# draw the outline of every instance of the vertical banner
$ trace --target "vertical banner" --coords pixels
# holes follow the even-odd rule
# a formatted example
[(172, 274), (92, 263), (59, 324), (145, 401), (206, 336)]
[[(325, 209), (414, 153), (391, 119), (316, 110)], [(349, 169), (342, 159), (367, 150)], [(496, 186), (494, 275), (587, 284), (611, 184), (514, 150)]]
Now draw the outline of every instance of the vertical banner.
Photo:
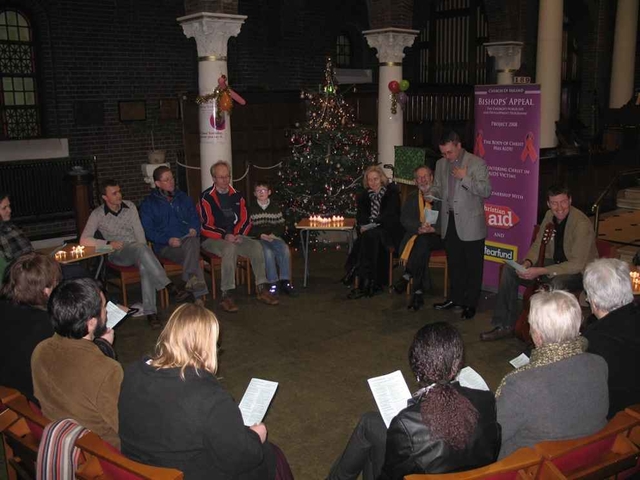
[(522, 261), (530, 246), (533, 229), (537, 221), (539, 169), (540, 94), (540, 85), (496, 85), (475, 87), (475, 130), (474, 153), (487, 162), (493, 193), (485, 202), (485, 215), (488, 228), (488, 233), (485, 244), (483, 287), (489, 290), (497, 290), (499, 282), (499, 267), (506, 260)]

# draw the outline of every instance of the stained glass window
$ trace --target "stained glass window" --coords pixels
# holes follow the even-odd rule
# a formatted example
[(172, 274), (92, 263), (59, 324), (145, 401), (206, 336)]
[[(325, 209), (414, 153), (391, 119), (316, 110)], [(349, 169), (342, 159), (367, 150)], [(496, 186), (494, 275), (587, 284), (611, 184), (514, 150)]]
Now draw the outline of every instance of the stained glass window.
[(0, 103), (2, 111), (0, 116), (1, 138), (6, 139), (19, 139), (39, 137), (41, 134), (39, 108), (36, 77), (35, 48), (32, 29), (28, 18), (17, 10), (5, 9), (0, 12), (0, 61), (1, 89)]

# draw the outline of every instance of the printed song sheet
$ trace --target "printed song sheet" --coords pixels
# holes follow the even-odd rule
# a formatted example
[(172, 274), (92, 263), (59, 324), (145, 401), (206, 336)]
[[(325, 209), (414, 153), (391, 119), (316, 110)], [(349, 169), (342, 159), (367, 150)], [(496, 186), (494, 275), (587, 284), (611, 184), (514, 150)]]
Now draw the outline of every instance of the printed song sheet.
[(427, 223), (432, 226), (436, 224), (437, 220), (438, 220), (439, 212), (438, 210), (429, 209), (425, 209), (425, 223)]
[(106, 306), (107, 316), (107, 327), (111, 329), (113, 328), (122, 320), (127, 316), (127, 312), (124, 311), (119, 307), (115, 304), (113, 302), (109, 301)]
[(253, 378), (250, 382), (239, 406), (245, 426), (251, 426), (262, 422), (269, 406), (276, 392), (278, 386), (277, 382)]
[(508, 362), (515, 368), (519, 368), (523, 366), (528, 364), (530, 361), (529, 357), (524, 353), (523, 353)]
[(387, 427), (388, 428), (393, 418), (403, 409), (407, 407), (407, 400), (411, 399), (411, 394), (400, 370), (395, 371), (395, 372), (385, 375), (368, 379), (368, 382), (378, 408)]
[(460, 385), (469, 388), (479, 390), (484, 390), (488, 391), (490, 390), (488, 386), (484, 380), (481, 375), (472, 368), (468, 366), (462, 369), (459, 373), (458, 378)]

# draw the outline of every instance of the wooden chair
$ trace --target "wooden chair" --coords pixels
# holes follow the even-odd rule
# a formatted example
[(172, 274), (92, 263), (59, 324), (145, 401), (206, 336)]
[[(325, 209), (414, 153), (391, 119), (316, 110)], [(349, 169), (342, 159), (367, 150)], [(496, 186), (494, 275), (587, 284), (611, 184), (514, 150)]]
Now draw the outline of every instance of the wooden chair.
[(80, 464), (76, 472), (76, 479), (83, 480), (137, 480), (141, 479), (148, 480), (183, 480), (183, 473), (178, 470), (167, 468), (156, 467), (136, 462), (124, 456), (113, 447), (102, 440), (99, 436), (92, 432), (89, 432), (77, 440), (76, 445), (82, 451), (84, 459)]
[[(163, 267), (168, 277), (182, 275), (183, 269), (182, 265), (171, 260), (157, 255), (159, 261)], [(168, 307), (170, 304), (169, 294), (166, 288), (160, 292), (161, 307), (164, 308)], [(204, 263), (201, 257), (200, 262), (200, 268), (204, 270)], [(206, 296), (202, 296), (203, 301), (206, 301)]]
[(613, 243), (600, 239), (596, 239), (596, 246), (598, 253), (599, 258), (609, 258), (618, 259), (619, 255), (617, 247)]
[[(433, 269), (444, 269), (444, 298), (447, 298), (448, 290), (448, 265), (446, 252), (443, 248), (442, 250), (436, 250), (432, 251), (429, 261), (428, 268)], [(388, 280), (390, 288), (393, 284), (393, 270), (397, 264), (395, 261), (394, 256), (395, 250), (391, 248), (389, 258), (389, 276)], [(412, 278), (407, 285), (406, 295), (410, 295), (413, 282)]]
[[(637, 425), (633, 427), (629, 433), (629, 439), (633, 442), (636, 447), (640, 448), (640, 404), (636, 404), (626, 408), (625, 412), (630, 415), (637, 419), (638, 423)], [(629, 478), (633, 475), (637, 475), (640, 471), (640, 459), (635, 467), (618, 475), (618, 479), (623, 480), (621, 479)]]
[[(215, 270), (221, 268), (221, 259), (222, 258), (203, 248), (201, 250), (201, 255), (205, 263), (205, 270), (208, 269), (210, 273), (212, 297), (215, 301), (217, 293), (216, 290)], [(247, 290), (247, 294), (251, 296), (251, 265), (249, 257), (238, 256), (236, 270), (236, 283), (241, 284), (246, 282)]]
[(549, 441), (538, 443), (534, 448), (545, 460), (541, 466), (538, 478), (544, 480), (552, 478), (569, 479), (601, 479), (616, 475), (635, 466), (640, 456), (640, 451), (628, 438), (629, 431), (638, 423), (638, 419), (624, 412), (619, 412), (602, 430), (592, 435), (572, 440)]
[(520, 480), (529, 479), (533, 480), (536, 476), (539, 467), (542, 461), (542, 456), (530, 447), (519, 449), (507, 457), (492, 464), (469, 471), (444, 474), (416, 474), (404, 476), (404, 480), (475, 480), (480, 479), (503, 480)]
[[(109, 278), (108, 274), (105, 282), (113, 284), (121, 290), (122, 302), (124, 306), (128, 307), (127, 286), (138, 283), (141, 281), (139, 269), (135, 266), (123, 266), (117, 265), (107, 260), (106, 263), (106, 269), (112, 271), (117, 276)], [(160, 303), (162, 309), (169, 305), (167, 289), (160, 290)]]

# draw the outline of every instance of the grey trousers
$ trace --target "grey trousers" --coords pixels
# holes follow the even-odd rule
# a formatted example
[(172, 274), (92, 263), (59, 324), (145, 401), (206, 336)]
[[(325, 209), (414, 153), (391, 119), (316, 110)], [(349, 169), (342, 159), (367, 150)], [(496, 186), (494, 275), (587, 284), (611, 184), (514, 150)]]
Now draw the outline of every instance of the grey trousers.
[[(517, 310), (518, 292), (519, 285), (530, 286), (531, 282), (520, 278), (512, 267), (505, 265), (502, 272), (496, 304), (492, 321), (492, 325), (497, 327), (508, 328), (514, 327), (519, 314)], [(542, 278), (543, 283), (550, 285), (552, 289), (560, 289), (569, 291), (582, 290), (582, 274), (568, 274)], [(545, 266), (553, 264), (552, 260), (545, 261)]]
[[(160, 251), (160, 256), (182, 265), (183, 271), (182, 278), (186, 283), (192, 276), (196, 276), (198, 280), (206, 284), (200, 262), (200, 237), (189, 237), (182, 239), (180, 247), (175, 247), (167, 246)], [(193, 293), (197, 298), (208, 294), (208, 289)]]
[(124, 266), (135, 266), (140, 270), (143, 309), (145, 314), (153, 314), (157, 313), (157, 291), (161, 290), (168, 285), (172, 281), (166, 276), (166, 272), (149, 246), (141, 243), (132, 243), (126, 245), (120, 250), (114, 252), (109, 255), (109, 261), (117, 265)]
[(252, 239), (246, 236), (238, 236), (242, 239), (240, 243), (232, 243), (222, 239), (208, 239), (203, 242), (202, 247), (221, 258), (222, 262), (221, 271), (221, 291), (227, 291), (235, 289), (235, 272), (238, 256), (244, 256), (250, 259), (252, 269), (256, 279), (256, 285), (267, 283), (265, 268), (265, 262), (263, 250), (261, 243), (257, 240)]

